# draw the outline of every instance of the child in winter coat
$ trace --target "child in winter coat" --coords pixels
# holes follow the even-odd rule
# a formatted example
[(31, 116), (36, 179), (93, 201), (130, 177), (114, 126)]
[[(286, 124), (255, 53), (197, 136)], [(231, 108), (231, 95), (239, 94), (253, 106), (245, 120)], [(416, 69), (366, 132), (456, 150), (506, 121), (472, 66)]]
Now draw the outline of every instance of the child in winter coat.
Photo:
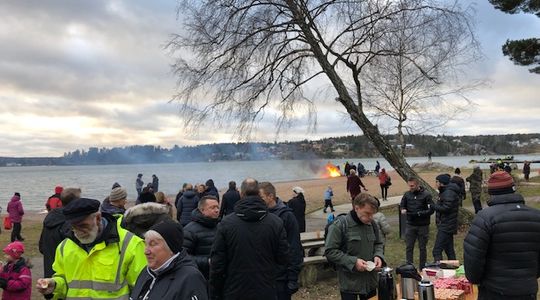
[(30, 269), (26, 261), (22, 256), (24, 252), (24, 245), (18, 240), (7, 245), (3, 250), (5, 254), (6, 265), (2, 267), (2, 271), (0, 273), (0, 287), (3, 289), (2, 300), (31, 300), (31, 295), (32, 281)]

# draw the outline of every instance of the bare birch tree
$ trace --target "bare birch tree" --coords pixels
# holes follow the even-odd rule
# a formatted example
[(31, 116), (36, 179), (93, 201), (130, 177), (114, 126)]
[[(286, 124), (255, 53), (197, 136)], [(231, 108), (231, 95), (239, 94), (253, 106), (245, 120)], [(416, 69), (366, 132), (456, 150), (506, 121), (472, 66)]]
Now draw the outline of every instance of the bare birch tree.
[(396, 51), (396, 55), (385, 55), (374, 57), (371, 63), (367, 65), (361, 78), (365, 88), (366, 111), (377, 120), (384, 124), (390, 123), (393, 128), (397, 130), (397, 138), (403, 155), (406, 145), (405, 135), (424, 133), (444, 125), (466, 111), (472, 104), (466, 93), (482, 85), (482, 80), (472, 80), (460, 72), (480, 57), (479, 47), (466, 24), (449, 22), (444, 16), (425, 12), (421, 10), (399, 12), (394, 18), (385, 35), (381, 37), (379, 44)]
[[(379, 56), (400, 56), (399, 50), (384, 44), (384, 37), (393, 30), (391, 25), (400, 15), (419, 12), (470, 30), (471, 17), (469, 9), (461, 7), (457, 2), (426, 0), (192, 0), (180, 1), (178, 12), (184, 24), (182, 32), (174, 35), (166, 47), (176, 59), (173, 69), (178, 79), (178, 92), (175, 97), (181, 104), (181, 113), (186, 119), (186, 124), (197, 126), (204, 120), (210, 118), (218, 122), (225, 120), (238, 120), (238, 130), (249, 130), (267, 107), (278, 107), (281, 114), (278, 124), (278, 129), (293, 117), (298, 107), (308, 107), (312, 112), (316, 106), (316, 100), (305, 96), (303, 89), (316, 78), (326, 80), (332, 88), (336, 101), (342, 105), (350, 117), (385, 158), (404, 179), (417, 175), (406, 162), (403, 156), (392, 148), (366, 113), (365, 92), (362, 77), (366, 68)], [(416, 56), (405, 57), (414, 62)], [(469, 31), (471, 39), (474, 32)]]

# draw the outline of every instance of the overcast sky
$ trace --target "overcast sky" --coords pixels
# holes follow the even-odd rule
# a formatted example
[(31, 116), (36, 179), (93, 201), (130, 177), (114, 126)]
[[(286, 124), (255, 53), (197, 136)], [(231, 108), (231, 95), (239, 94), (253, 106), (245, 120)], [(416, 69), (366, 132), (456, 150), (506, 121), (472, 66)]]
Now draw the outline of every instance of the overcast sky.
[[(0, 29), (0, 124), (3, 133), (0, 137), (0, 156), (60, 156), (65, 152), (92, 146), (107, 147), (141, 144), (151, 144), (166, 147), (231, 141), (232, 133), (211, 127), (203, 129), (199, 134), (186, 133), (178, 114), (178, 104), (168, 102), (174, 93), (175, 79), (170, 72), (171, 59), (162, 48), (171, 33), (180, 31), (181, 22), (176, 20), (175, 1), (169, 0), (111, 1), (29, 1), (0, 1), (1, 24)], [(496, 10), (485, 0), (478, 0), (477, 5), (478, 33), (485, 59), (470, 68), (471, 76), (490, 80), (490, 84), (471, 95), (476, 104), (467, 115), (430, 134), (471, 134), (526, 133), (540, 132), (540, 76), (529, 73), (526, 68), (513, 65), (501, 52), (501, 46), (506, 40), (538, 36), (540, 32), (540, 19), (532, 15), (508, 15)], [(308, 131), (305, 120), (301, 119), (279, 139), (298, 140), (361, 133), (358, 128), (344, 117), (343, 109), (329, 101), (318, 112), (318, 124), (316, 132)], [(259, 128), (255, 140), (274, 141), (273, 119), (269, 117)]]

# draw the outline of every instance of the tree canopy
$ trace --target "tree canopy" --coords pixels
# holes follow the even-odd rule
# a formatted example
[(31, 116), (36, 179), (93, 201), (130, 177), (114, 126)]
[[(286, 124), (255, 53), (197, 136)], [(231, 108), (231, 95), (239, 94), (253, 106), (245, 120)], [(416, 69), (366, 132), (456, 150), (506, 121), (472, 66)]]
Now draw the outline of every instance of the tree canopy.
[[(528, 70), (532, 73), (540, 74), (540, 38), (527, 38), (529, 39), (513, 40), (507, 40), (505, 44), (502, 47), (503, 54), (509, 57), (516, 65), (527, 66), (531, 66), (532, 68)], [(534, 14), (538, 17), (540, 17), (540, 0), (490, 0), (490, 3), (497, 9), (509, 14), (524, 13), (530, 13)]]

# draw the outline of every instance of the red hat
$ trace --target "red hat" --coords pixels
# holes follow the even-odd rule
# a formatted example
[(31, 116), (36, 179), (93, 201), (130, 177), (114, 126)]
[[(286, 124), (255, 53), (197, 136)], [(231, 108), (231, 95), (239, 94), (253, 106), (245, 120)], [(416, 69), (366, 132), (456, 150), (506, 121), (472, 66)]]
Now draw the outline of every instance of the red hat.
[(503, 194), (514, 193), (514, 182), (512, 176), (508, 173), (504, 171), (497, 171), (492, 174), (488, 180), (488, 193), (491, 195), (498, 195)]
[(18, 241), (15, 241), (9, 244), (3, 249), (4, 253), (16, 259), (19, 259), (22, 255), (24, 252), (24, 246), (22, 242)]
[(55, 189), (55, 193), (58, 194), (62, 193), (63, 189), (63, 187), (61, 186), (56, 186)]

